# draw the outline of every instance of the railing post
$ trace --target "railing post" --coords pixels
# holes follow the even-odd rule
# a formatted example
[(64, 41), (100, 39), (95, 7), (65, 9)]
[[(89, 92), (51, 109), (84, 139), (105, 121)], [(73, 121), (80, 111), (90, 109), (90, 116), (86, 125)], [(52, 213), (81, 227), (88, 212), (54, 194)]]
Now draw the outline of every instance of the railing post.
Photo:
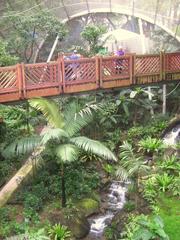
[(17, 81), (19, 92), (19, 99), (23, 98), (22, 97), (22, 73), (21, 64), (17, 64), (16, 66), (17, 76)]
[(63, 85), (62, 90), (64, 94), (65, 92), (65, 69), (64, 58), (61, 58), (61, 69), (62, 73), (61, 71), (62, 75), (61, 73), (62, 79), (62, 87)]
[(63, 78), (62, 75), (63, 70), (62, 69), (62, 62), (63, 58), (59, 57), (57, 60), (58, 75), (59, 89), (59, 93), (63, 92), (62, 91)]
[(160, 54), (160, 81), (165, 80), (165, 55), (164, 51), (161, 51)]
[(23, 99), (26, 98), (26, 87), (25, 76), (25, 72), (24, 63), (21, 63), (21, 67), (22, 77), (22, 91), (23, 89), (22, 93), (22, 97)]
[(96, 84), (97, 90), (100, 86), (100, 67), (99, 60), (100, 60), (98, 56), (95, 57), (95, 62), (96, 76)]
[(53, 82), (53, 70), (54, 66), (53, 65), (49, 65), (50, 71), (50, 82)]
[(134, 71), (134, 61), (133, 54), (129, 55), (129, 68), (130, 80), (130, 84), (133, 84), (133, 77), (134, 73), (133, 75)]
[(136, 54), (133, 54), (132, 57), (132, 84), (136, 84)]
[(100, 86), (98, 87), (102, 88), (103, 86), (103, 81), (102, 70), (103, 72), (102, 66), (103, 68), (102, 61), (102, 56), (100, 56), (99, 61), (99, 82)]

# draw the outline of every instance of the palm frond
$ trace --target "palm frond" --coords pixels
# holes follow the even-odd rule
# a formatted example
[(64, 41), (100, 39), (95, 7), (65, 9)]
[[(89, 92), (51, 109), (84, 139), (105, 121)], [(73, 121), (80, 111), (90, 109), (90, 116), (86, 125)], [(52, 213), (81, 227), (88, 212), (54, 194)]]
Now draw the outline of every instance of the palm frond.
[(107, 159), (117, 161), (117, 159), (115, 155), (106, 147), (101, 143), (98, 141), (90, 139), (86, 137), (82, 136), (83, 137), (75, 137), (71, 139), (70, 138), (70, 143), (71, 142), (77, 146), (81, 149), (82, 149), (87, 152), (93, 153), (105, 159)]
[(52, 127), (59, 128), (63, 128), (64, 124), (64, 117), (55, 101), (43, 98), (36, 98), (29, 100), (29, 102), (30, 106), (42, 112), (46, 119), (50, 124)]
[(78, 105), (74, 103), (73, 103), (69, 105), (64, 113), (65, 119), (65, 124), (64, 128), (69, 135), (69, 136), (73, 136), (77, 133), (84, 127), (88, 125), (92, 120), (92, 115), (88, 114), (79, 114), (81, 110), (80, 110)]
[(87, 114), (87, 115), (91, 115), (93, 114), (93, 110), (94, 111), (100, 110), (103, 106), (103, 104), (101, 103), (96, 104), (92, 103), (87, 103), (85, 107), (78, 112), (78, 114), (82, 117)]
[(19, 155), (22, 154), (26, 154), (31, 152), (40, 145), (40, 143), (41, 137), (37, 136), (32, 136), (30, 137), (25, 137), (21, 139), (16, 141), (11, 144), (4, 150), (2, 154), (6, 157), (10, 157), (14, 155), (15, 154)]
[(71, 144), (63, 144), (59, 145), (56, 149), (56, 155), (58, 156), (59, 160), (59, 162), (65, 162), (63, 163), (71, 162), (77, 160), (79, 152), (77, 147)]
[(49, 129), (42, 133), (42, 138), (41, 142), (43, 145), (47, 143), (48, 141), (52, 139), (56, 140), (60, 140), (64, 138), (68, 138), (68, 135), (63, 129), (57, 128), (53, 129)]
[(122, 181), (126, 182), (127, 181), (128, 181), (129, 176), (130, 178), (129, 174), (126, 169), (121, 166), (118, 166), (118, 167), (115, 173), (115, 176)]
[(125, 142), (124, 140), (123, 145), (120, 146), (120, 152), (121, 150), (120, 155), (121, 160), (124, 162), (125, 165), (127, 161), (136, 161), (137, 158), (134, 153), (134, 150), (131, 144), (129, 144), (126, 140)]

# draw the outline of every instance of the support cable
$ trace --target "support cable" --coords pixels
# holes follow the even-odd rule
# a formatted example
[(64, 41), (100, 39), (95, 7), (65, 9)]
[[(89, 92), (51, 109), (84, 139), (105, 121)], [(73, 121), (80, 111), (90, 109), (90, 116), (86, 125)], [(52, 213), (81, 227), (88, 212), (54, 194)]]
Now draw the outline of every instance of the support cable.
[(90, 10), (88, 0), (86, 0), (86, 4), (88, 12), (89, 14), (90, 12)]
[(180, 83), (180, 81), (173, 90), (167, 94), (166, 93), (166, 97), (170, 95), (179, 87)]
[(157, 16), (159, 8), (159, 4), (160, 0), (157, 0), (156, 5), (155, 14), (154, 18), (155, 16), (154, 21), (154, 26), (155, 26), (157, 18)]
[(45, 1), (33, 6), (33, 7), (30, 8), (20, 12), (14, 13), (16, 14), (5, 15), (0, 17), (0, 19), (7, 18), (5, 17), (17, 16), (27, 12), (35, 8), (36, 8), (42, 4), (48, 1), (46, 0)]
[(67, 16), (68, 20), (70, 20), (70, 16), (69, 15), (66, 7), (64, 3), (64, 0), (61, 0), (62, 4), (62, 5)]
[(175, 39), (177, 35), (180, 22), (180, 19), (179, 19), (177, 24), (175, 32), (175, 37), (174, 35)]

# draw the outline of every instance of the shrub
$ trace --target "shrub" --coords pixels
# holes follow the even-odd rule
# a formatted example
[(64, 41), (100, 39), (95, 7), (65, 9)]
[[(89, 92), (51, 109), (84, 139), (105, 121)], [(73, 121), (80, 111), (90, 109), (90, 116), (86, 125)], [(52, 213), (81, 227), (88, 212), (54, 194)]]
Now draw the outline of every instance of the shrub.
[(157, 195), (157, 193), (156, 186), (157, 188), (156, 178), (154, 177), (153, 177), (149, 178), (149, 179), (145, 181), (143, 185), (144, 185), (143, 197), (150, 203), (152, 204), (152, 202), (153, 204)]
[(0, 209), (0, 224), (4, 223), (8, 221), (9, 221), (9, 209), (5, 207), (1, 208)]
[(129, 201), (125, 203), (124, 206), (124, 210), (128, 212), (130, 212), (134, 210), (135, 210), (135, 203), (131, 201)]
[(42, 205), (42, 200), (35, 195), (30, 193), (27, 193), (27, 195), (25, 197), (24, 205), (26, 209), (32, 209), (36, 211), (38, 211), (42, 209), (43, 203)]
[(66, 228), (68, 227), (58, 224), (53, 225), (55, 226), (50, 227), (49, 231), (48, 232), (48, 233), (52, 240), (63, 240), (70, 239), (71, 235), (71, 232)]
[(164, 191), (168, 190), (169, 187), (173, 180), (173, 176), (170, 176), (166, 173), (161, 174), (163, 175), (158, 175), (156, 178), (159, 189), (160, 190), (162, 190), (162, 192), (166, 192)]
[(173, 196), (180, 196), (180, 174), (179, 172), (179, 176), (178, 176), (174, 178), (172, 183), (169, 187), (169, 188), (172, 192)]
[(142, 150), (147, 153), (152, 154), (156, 152), (158, 152), (164, 148), (164, 146), (162, 140), (160, 140), (155, 138), (147, 137), (147, 138), (140, 141), (139, 144), (139, 150)]
[(124, 233), (123, 231), (119, 240), (121, 239), (124, 240), (149, 240), (155, 239), (162, 240), (169, 240), (169, 238), (167, 234), (165, 233), (164, 228), (163, 220), (159, 217), (161, 216), (155, 216), (152, 218), (148, 218), (150, 217), (143, 215), (139, 215), (141, 216), (131, 216), (129, 219), (129, 220), (128, 224), (126, 224)]
[(45, 232), (45, 229), (43, 228), (40, 229), (36, 230), (37, 231), (33, 230), (27, 230), (25, 234), (22, 238), (19, 239), (22, 240), (26, 240), (24, 239), (29, 240), (50, 240), (49, 236), (48, 238)]
[(168, 173), (174, 172), (173, 173), (177, 171), (178, 172), (180, 172), (180, 163), (178, 161), (177, 156), (173, 155), (172, 156), (168, 156), (164, 159), (158, 163), (158, 167), (162, 170)]

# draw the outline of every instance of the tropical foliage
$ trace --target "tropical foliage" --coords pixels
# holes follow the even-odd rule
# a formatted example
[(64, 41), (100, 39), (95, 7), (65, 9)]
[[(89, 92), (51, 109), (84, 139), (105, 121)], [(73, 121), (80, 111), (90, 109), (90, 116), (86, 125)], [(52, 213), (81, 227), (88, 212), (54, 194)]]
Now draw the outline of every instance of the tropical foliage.
[(122, 235), (120, 239), (123, 240), (149, 240), (156, 239), (165, 240), (169, 240), (169, 238), (167, 234), (165, 232), (163, 228), (164, 228), (164, 224), (162, 219), (158, 216), (155, 216), (151, 219), (144, 215), (141, 215), (136, 217), (132, 216), (131, 215), (129, 222), (126, 226), (126, 231), (121, 234)]
[(48, 233), (52, 240), (63, 240), (70, 239), (71, 235), (71, 232), (66, 228), (68, 227), (58, 224), (53, 225), (55, 226), (50, 227), (49, 231), (48, 232)]
[(87, 25), (81, 33), (82, 38), (87, 41), (90, 49), (89, 50), (92, 55), (97, 54), (99, 51), (103, 46), (103, 44), (99, 44), (100, 38), (101, 38), (103, 34), (107, 32), (107, 30), (105, 26), (97, 25)]
[(33, 15), (23, 14), (25, 15), (15, 14), (14, 10), (7, 13), (7, 17), (0, 21), (0, 25), (3, 29), (7, 25), (11, 29), (6, 37), (9, 52), (19, 57), (20, 61), (27, 62), (36, 62), (38, 58), (41, 49), (45, 42), (48, 38), (50, 39), (56, 37), (58, 34), (61, 41), (67, 34), (67, 30), (64, 24), (61, 23), (50, 11), (46, 10), (39, 10)]
[(57, 104), (53, 101), (48, 100), (41, 98), (38, 99), (34, 99), (29, 101), (31, 106), (42, 112), (48, 122), (50, 126), (42, 135), (41, 137), (37, 136), (36, 135), (24, 138), (19, 141), (14, 143), (6, 149), (6, 152), (20, 154), (29, 152), (35, 149), (38, 145), (46, 147), (50, 141), (53, 141), (53, 148), (57, 158), (57, 162), (60, 166), (61, 177), (62, 191), (62, 206), (66, 206), (65, 176), (64, 176), (66, 165), (78, 159), (79, 153), (81, 149), (89, 153), (93, 153), (104, 159), (108, 159), (116, 161), (115, 155), (106, 147), (98, 141), (93, 140), (88, 138), (84, 136), (79, 136), (80, 130), (86, 126), (91, 120), (91, 114), (85, 112), (82, 116), (82, 110), (77, 108), (79, 107), (73, 103), (66, 108), (62, 114)]
[(6, 66), (13, 65), (16, 63), (17, 63), (18, 59), (16, 56), (10, 55), (7, 49), (7, 43), (0, 38), (0, 67)]

